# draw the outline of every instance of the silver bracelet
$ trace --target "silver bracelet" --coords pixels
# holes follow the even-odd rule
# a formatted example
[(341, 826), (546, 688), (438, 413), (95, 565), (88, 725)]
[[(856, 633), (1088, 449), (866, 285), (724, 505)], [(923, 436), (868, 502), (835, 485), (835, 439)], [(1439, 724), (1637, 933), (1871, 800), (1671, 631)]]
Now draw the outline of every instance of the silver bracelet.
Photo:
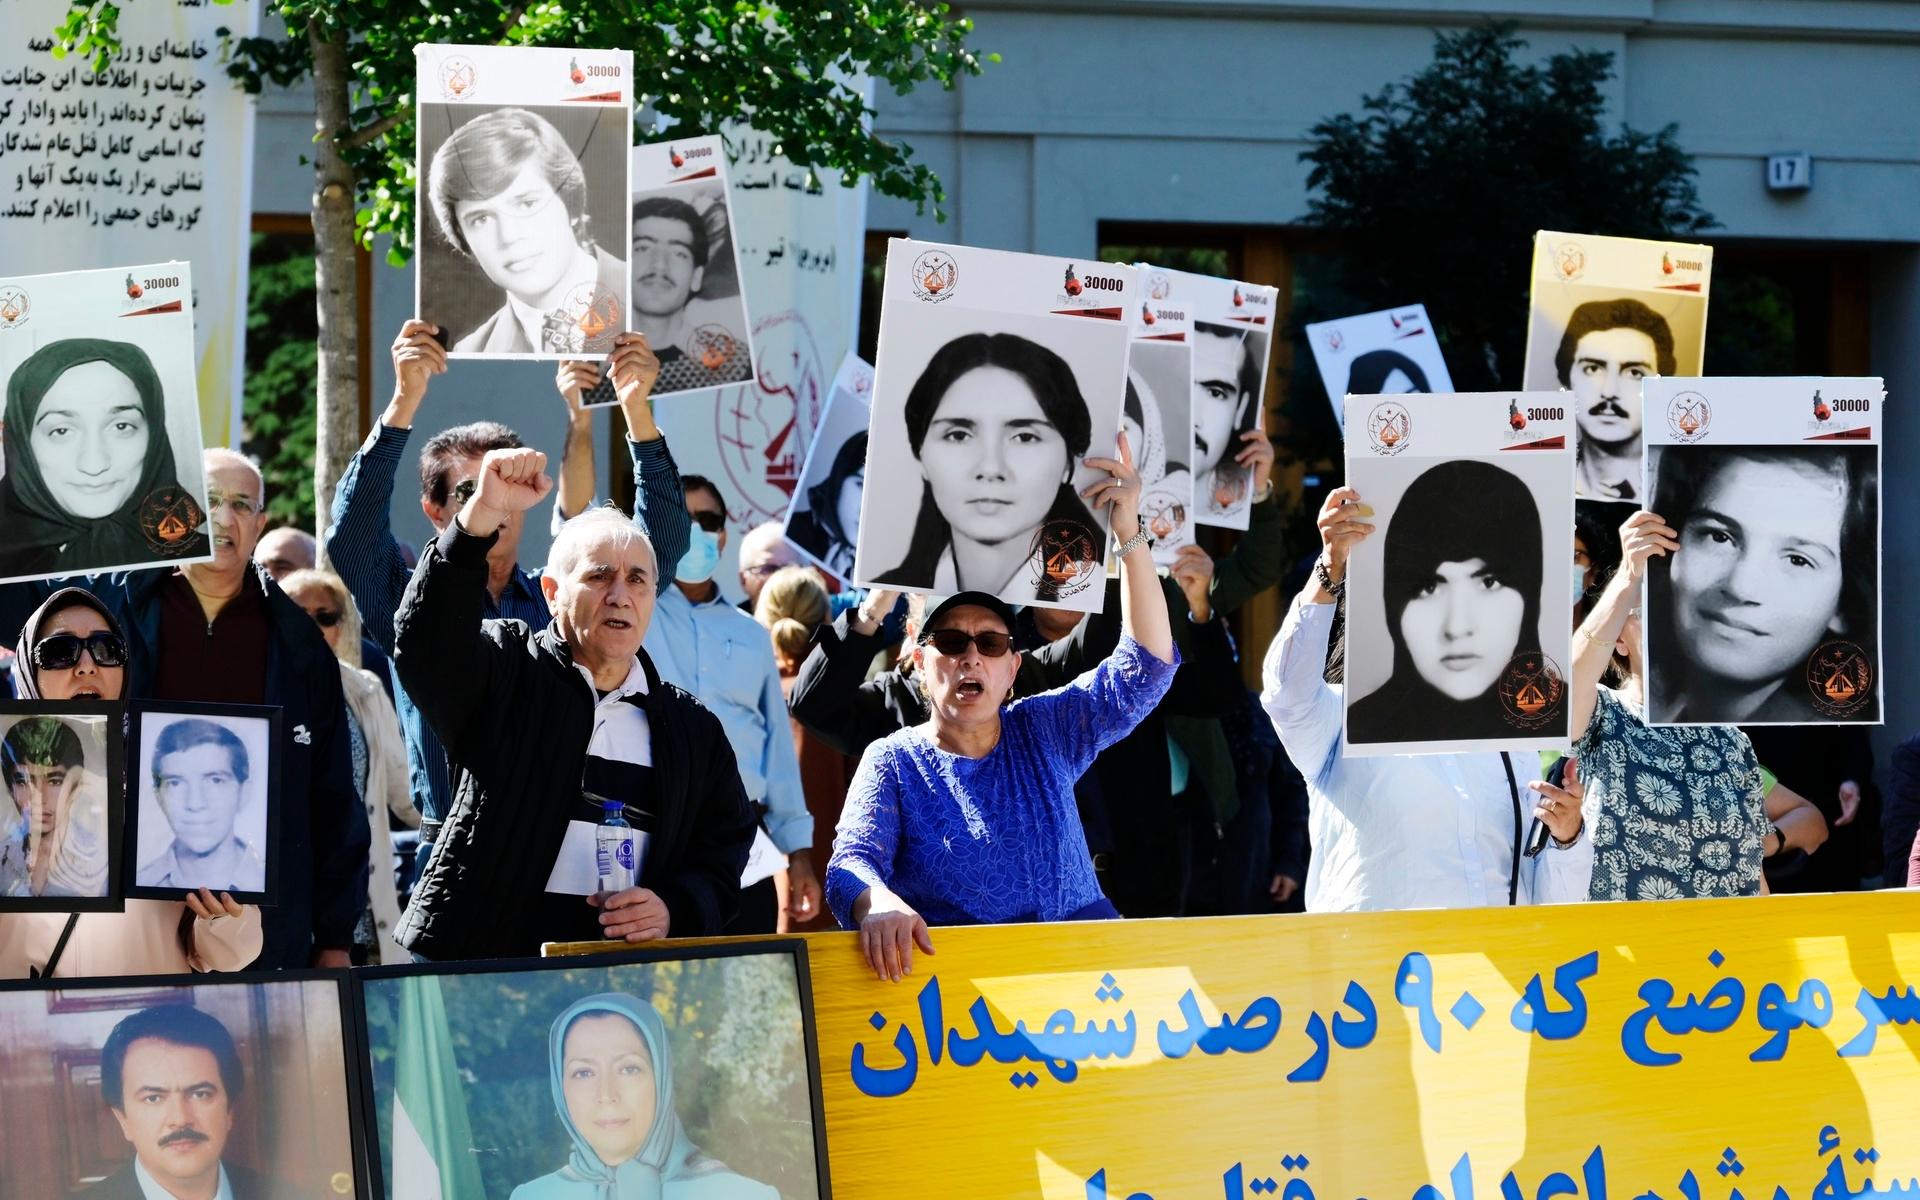
[(1116, 546), (1116, 556), (1123, 559), (1133, 551), (1144, 545), (1150, 547), (1153, 541), (1142, 521), (1137, 527), (1136, 533), (1125, 542)]

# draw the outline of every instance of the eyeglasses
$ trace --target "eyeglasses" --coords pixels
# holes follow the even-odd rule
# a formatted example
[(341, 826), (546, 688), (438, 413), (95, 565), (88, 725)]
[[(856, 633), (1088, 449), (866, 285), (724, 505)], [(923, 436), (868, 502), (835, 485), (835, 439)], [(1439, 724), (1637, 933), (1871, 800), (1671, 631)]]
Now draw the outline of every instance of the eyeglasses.
[(454, 485), (451, 491), (451, 497), (456, 505), (463, 508), (472, 498), (477, 491), (478, 479), (469, 479)]
[(39, 641), (33, 648), (33, 662), (37, 669), (64, 670), (73, 668), (78, 664), (83, 648), (98, 667), (120, 667), (126, 664), (126, 644), (119, 635), (106, 631), (97, 631), (83, 638), (73, 634), (55, 634)]
[(930, 643), (939, 654), (946, 657), (958, 657), (964, 654), (970, 645), (977, 646), (982, 657), (995, 658), (1005, 655), (1011, 647), (1011, 636), (1003, 632), (987, 631), (972, 634), (956, 629), (943, 629), (928, 633), (922, 639), (924, 643)]
[(332, 628), (339, 624), (342, 619), (342, 612), (326, 609), (316, 609), (309, 614), (316, 623), (323, 628)]
[(689, 517), (707, 533), (719, 534), (724, 528), (726, 518), (724, 513), (707, 510), (689, 510)]

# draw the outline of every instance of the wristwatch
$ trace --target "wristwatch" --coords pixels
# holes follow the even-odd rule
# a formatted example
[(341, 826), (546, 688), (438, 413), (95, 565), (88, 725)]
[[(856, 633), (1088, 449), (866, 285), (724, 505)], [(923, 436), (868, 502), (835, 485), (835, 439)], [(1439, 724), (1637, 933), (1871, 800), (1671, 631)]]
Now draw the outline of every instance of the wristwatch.
[(1771, 853), (1762, 857), (1775, 857), (1785, 852), (1787, 848), (1787, 840), (1783, 832), (1777, 823), (1769, 822), (1769, 829), (1778, 841), (1778, 847)]
[(1117, 557), (1123, 559), (1134, 550), (1143, 546), (1152, 547), (1153, 539), (1148, 532), (1143, 521), (1137, 527), (1136, 533), (1126, 541), (1117, 545), (1115, 552)]
[(1344, 593), (1345, 583), (1344, 578), (1337, 583), (1333, 581), (1327, 560), (1324, 554), (1315, 560), (1314, 571), (1322, 587), (1329, 593), (1337, 597)]

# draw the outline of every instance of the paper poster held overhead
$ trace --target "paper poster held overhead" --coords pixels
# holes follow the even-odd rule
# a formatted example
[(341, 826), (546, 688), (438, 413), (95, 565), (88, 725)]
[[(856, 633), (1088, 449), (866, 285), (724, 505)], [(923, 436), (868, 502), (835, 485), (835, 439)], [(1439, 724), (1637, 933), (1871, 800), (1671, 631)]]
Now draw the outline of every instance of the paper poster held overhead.
[(816, 430), (784, 528), (785, 539), (817, 566), (845, 585), (852, 581), (865, 473), (874, 376), (872, 367), (850, 352), (843, 361), (833, 383), (826, 410)]
[(1012, 603), (1098, 612), (1104, 603), (1104, 566), (1109, 549), (1108, 516), (1089, 507), (1078, 493), (1109, 476), (1083, 460), (1114, 453), (1125, 396), (1130, 313), (1141, 301), (1133, 267), (896, 239), (889, 242), (855, 582), (916, 592), (986, 591)]
[(1127, 386), (1122, 425), (1129, 438), (1142, 486), (1140, 516), (1153, 540), (1153, 560), (1163, 566), (1172, 564), (1182, 546), (1193, 544), (1195, 517), (1192, 405), (1193, 375), (1193, 324), (1190, 306), (1176, 288), (1176, 274), (1140, 264), (1145, 295), (1133, 312)]
[(1592, 500), (1640, 502), (1645, 494), (1641, 471), (1643, 424), (1638, 383), (1654, 376), (1697, 376), (1702, 373), (1712, 252), (1711, 246), (1540, 231), (1535, 238), (1528, 337), (1523, 387), (1530, 391), (1565, 390), (1575, 421), (1578, 496)]
[(629, 289), (629, 149), (632, 138), (632, 54), (624, 51), (529, 47), (416, 45), (416, 314), (442, 329), (451, 358), (551, 360), (606, 355), (627, 320)]
[(1648, 505), (1677, 533), (1678, 551), (1649, 561), (1644, 600), (1649, 723), (1656, 725), (1727, 724), (1751, 725), (1878, 724), (1883, 720), (1880, 481), (1884, 386), (1880, 378), (1707, 378), (1651, 381), (1646, 384)]
[(1306, 336), (1338, 423), (1344, 420), (1344, 397), (1349, 394), (1376, 395), (1452, 392), (1453, 384), (1424, 304), (1417, 304), (1307, 325)]
[(1569, 741), (1566, 671), (1571, 660), (1573, 529), (1571, 417), (1561, 393), (1499, 393), (1346, 397), (1346, 478), (1372, 512), (1377, 531), (1352, 550), (1347, 577), (1345, 754), (1353, 756), (1563, 748)]

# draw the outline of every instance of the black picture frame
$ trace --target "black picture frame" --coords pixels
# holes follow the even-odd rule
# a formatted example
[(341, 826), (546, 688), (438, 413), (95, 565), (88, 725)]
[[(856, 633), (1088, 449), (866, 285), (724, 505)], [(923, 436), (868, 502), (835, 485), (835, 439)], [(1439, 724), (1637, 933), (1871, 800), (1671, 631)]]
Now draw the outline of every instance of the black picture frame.
[[(357, 1050), (364, 1044), (357, 1025), (358, 1008), (347, 970), (303, 970), (19, 980), (0, 980), (0, 1001), (14, 993), (33, 992), (45, 994), (47, 1016), (111, 1019), (111, 1013), (175, 1005), (196, 1006), (192, 992), (207, 989), (254, 989), (329, 984), (338, 1008), (341, 1034), (337, 1056), (315, 1060), (311, 1051), (332, 1047), (328, 1039), (308, 1038), (309, 1063), (338, 1067), (337, 1087), (314, 1085), (314, 1099), (336, 1094), (348, 1140), (350, 1179), (341, 1178), (349, 1172), (333, 1171), (314, 1194), (372, 1200), (366, 1169), (369, 1134), (358, 1099), (364, 1091), (360, 1077), (365, 1059)], [(275, 1073), (269, 1046), (255, 1046), (249, 1056), (255, 1069), (247, 1100)], [(246, 997), (246, 1007), (260, 1036), (271, 1032), (264, 993), (254, 991)], [(312, 1124), (287, 1117), (285, 1137), (311, 1136)], [(81, 1065), (72, 1050), (49, 1047), (56, 1065)], [(43, 1146), (38, 1154), (13, 1156), (21, 1161), (45, 1159), (61, 1150), (62, 1146)], [(11, 1195), (8, 1163), (0, 1160), (0, 1193)], [(285, 1027), (287, 1033), (305, 1036), (305, 1023)], [(8, 1092), (25, 1087), (20, 1079), (9, 1079)], [(12, 1052), (0, 1041), (0, 1061)], [(263, 1137), (264, 1128), (255, 1126), (254, 1137)], [(253, 1119), (263, 1122), (275, 1119), (270, 1115)]]
[(384, 1200), (389, 1194), (382, 1158), (366, 985), (378, 981), (421, 976), (505, 975), (597, 967), (612, 967), (766, 955), (787, 957), (793, 968), (813, 1134), (813, 1160), (819, 1200), (832, 1200), (818, 1037), (805, 938), (793, 937), (718, 940), (684, 947), (671, 944), (585, 955), (463, 961), (354, 968), (351, 973), (360, 1086), (361, 1127), (365, 1130), (365, 1173), (373, 1200)]
[[(20, 719), (28, 717), (104, 720), (104, 782), (106, 791), (105, 836), (106, 861), (105, 894), (98, 896), (0, 896), (0, 914), (52, 912), (124, 912), (124, 888), (126, 847), (125, 832), (126, 815), (125, 790), (126, 708), (122, 702), (0, 699), (0, 737)], [(10, 795), (3, 803), (11, 805)]]
[[(125, 808), (124, 894), (127, 898), (181, 900), (195, 893), (195, 888), (151, 885), (141, 882), (140, 831), (151, 784), (144, 758), (144, 731), (150, 724), (170, 718), (201, 718), (215, 721), (264, 721), (266, 769), (258, 791), (263, 812), (263, 842), (260, 852), (264, 867), (264, 886), (257, 891), (214, 887), (214, 892), (228, 891), (240, 903), (271, 907), (277, 903), (282, 832), (280, 823), (282, 710), (278, 707), (137, 699), (128, 703), (126, 763), (129, 796)], [(259, 768), (250, 763), (249, 779), (261, 776)]]

